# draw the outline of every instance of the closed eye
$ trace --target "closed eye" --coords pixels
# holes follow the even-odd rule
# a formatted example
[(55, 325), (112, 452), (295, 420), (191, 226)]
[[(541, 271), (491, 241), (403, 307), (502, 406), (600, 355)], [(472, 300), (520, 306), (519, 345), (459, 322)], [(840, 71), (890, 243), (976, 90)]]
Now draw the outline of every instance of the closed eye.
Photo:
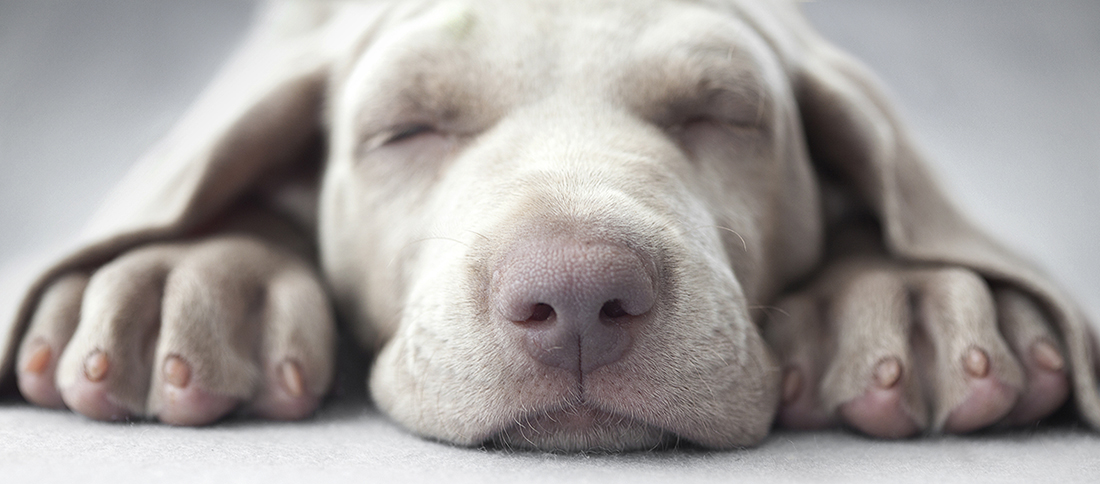
[(404, 145), (407, 142), (429, 135), (440, 135), (444, 134), (431, 125), (425, 124), (411, 124), (409, 125), (398, 125), (384, 130), (366, 138), (359, 148), (357, 153), (360, 157), (381, 148)]
[(664, 128), (671, 137), (691, 159), (754, 159), (754, 156), (743, 156), (753, 150), (757, 149), (767, 140), (768, 134), (766, 127), (736, 119), (731, 120), (724, 117), (716, 117), (707, 115), (689, 117)]
[(413, 125), (411, 126), (401, 127), (393, 129), (382, 144), (392, 144), (416, 137), (423, 134), (431, 133), (436, 131), (432, 126), (424, 125)]
[(669, 124), (664, 126), (665, 131), (671, 135), (682, 140), (700, 130), (711, 130), (732, 135), (737, 134), (750, 134), (761, 129), (759, 123), (746, 122), (739, 119), (729, 119), (708, 115), (696, 115)]

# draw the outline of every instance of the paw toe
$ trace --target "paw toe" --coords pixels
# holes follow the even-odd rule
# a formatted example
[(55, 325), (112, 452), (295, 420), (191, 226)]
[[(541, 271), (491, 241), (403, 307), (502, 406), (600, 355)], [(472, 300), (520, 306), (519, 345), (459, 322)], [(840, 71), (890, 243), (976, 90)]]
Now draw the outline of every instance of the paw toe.
[(134, 415), (110, 393), (106, 379), (111, 365), (109, 357), (103, 351), (95, 351), (83, 361), (83, 369), (72, 384), (65, 386), (60, 392), (64, 403), (72, 410), (95, 420), (116, 421), (125, 420), (130, 418)]
[(885, 389), (877, 388), (869, 388), (865, 394), (841, 405), (839, 411), (847, 424), (870, 436), (893, 439), (909, 437), (920, 431), (919, 424), (904, 410), (904, 400), (901, 392), (896, 389)]
[(906, 410), (905, 392), (902, 383), (902, 365), (896, 358), (890, 357), (882, 360), (877, 364), (873, 372), (873, 382), (862, 395), (842, 404), (839, 408), (839, 412), (846, 423), (868, 435), (881, 438), (902, 438), (912, 436), (921, 430), (921, 426)]
[(35, 341), (30, 343), (24, 357), (18, 367), (18, 386), (21, 393), (28, 401), (37, 405), (50, 408), (65, 408), (60, 392), (56, 389), (54, 374), (56, 361), (54, 357), (55, 353), (49, 344), (41, 341)]
[(276, 365), (271, 366), (266, 373), (266, 382), (263, 392), (254, 403), (252, 408), (255, 413), (265, 418), (280, 420), (297, 420), (307, 417), (315, 411), (320, 402), (320, 397), (311, 393), (308, 388), (301, 365), (293, 359), (287, 359)]
[(239, 404), (239, 400), (233, 397), (215, 394), (196, 387), (181, 388), (167, 385), (162, 391), (164, 395), (163, 399), (164, 403), (157, 417), (163, 423), (180, 426), (198, 426), (207, 425), (216, 421), (229, 413)]
[(986, 427), (1004, 418), (1012, 409), (1018, 398), (1018, 391), (1004, 382), (992, 371), (989, 355), (982, 349), (975, 345), (966, 350), (961, 359), (961, 364), (967, 377), (965, 397), (949, 411), (943, 425), (943, 430), (952, 433), (966, 433)]
[(210, 424), (227, 414), (239, 404), (239, 399), (231, 396), (221, 395), (204, 389), (192, 382), (190, 365), (180, 356), (172, 355), (165, 359), (162, 369), (163, 385), (161, 391), (160, 406), (157, 416), (161, 422), (182, 426), (197, 426)]
[(826, 428), (833, 425), (836, 421), (822, 409), (815, 392), (811, 381), (804, 376), (804, 372), (799, 366), (791, 366), (784, 372), (782, 404), (776, 420), (781, 426), (792, 429), (807, 430)]
[(943, 427), (946, 432), (955, 433), (966, 433), (986, 427), (1000, 420), (1013, 408), (1018, 396), (1016, 390), (994, 378), (976, 378), (969, 383), (969, 393), (962, 402), (950, 411)]
[(1009, 426), (1033, 424), (1053, 413), (1069, 399), (1070, 391), (1067, 363), (1048, 315), (1036, 301), (1025, 293), (1012, 288), (1002, 287), (996, 292), (996, 298), (1001, 330), (1011, 346), (1021, 366), (1024, 375), (1022, 389), (1015, 407), (1002, 423)]
[(1065, 360), (1053, 344), (1048, 341), (1040, 340), (1033, 345), (1028, 357), (1022, 358), (1027, 376), (1027, 387), (1021, 395), (1015, 406), (1003, 422), (1007, 425), (1025, 425), (1033, 423), (1051, 414), (1065, 403), (1069, 396), (1069, 384), (1065, 369)]
[(32, 317), (19, 351), (16, 375), (20, 392), (30, 403), (51, 408), (64, 408), (65, 404), (56, 385), (56, 375), (58, 359), (73, 333), (78, 322), (83, 294), (89, 278), (84, 273), (72, 273), (59, 278), (46, 289)]

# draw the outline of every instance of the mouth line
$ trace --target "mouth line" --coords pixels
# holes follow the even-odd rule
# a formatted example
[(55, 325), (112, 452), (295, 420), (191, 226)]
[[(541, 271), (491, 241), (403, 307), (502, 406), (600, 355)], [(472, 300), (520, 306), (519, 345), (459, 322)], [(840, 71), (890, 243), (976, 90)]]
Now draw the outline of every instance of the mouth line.
[(576, 402), (530, 411), (514, 418), (512, 422), (489, 434), (483, 441), (482, 447), (512, 450), (527, 449), (544, 451), (587, 452), (619, 452), (627, 450), (656, 450), (674, 447), (681, 442), (680, 436), (668, 430), (636, 418), (604, 410), (587, 402)]

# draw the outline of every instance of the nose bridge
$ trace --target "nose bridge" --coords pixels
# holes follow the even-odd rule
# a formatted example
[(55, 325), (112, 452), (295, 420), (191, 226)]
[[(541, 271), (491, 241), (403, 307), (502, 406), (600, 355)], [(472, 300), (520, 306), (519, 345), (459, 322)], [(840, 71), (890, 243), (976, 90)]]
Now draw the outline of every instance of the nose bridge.
[(519, 201), (525, 212), (555, 213), (567, 217), (572, 213), (583, 219), (615, 219), (625, 214), (664, 213), (690, 195), (686, 189), (682, 171), (677, 171), (677, 166), (684, 165), (683, 156), (661, 131), (619, 108), (609, 105), (603, 100), (579, 100), (540, 103), (526, 108), (512, 119), (503, 136), (512, 140), (508, 144), (516, 147), (512, 155), (498, 158), (496, 162), (508, 176), (501, 178), (502, 192), (525, 199)]
[(471, 224), (494, 241), (491, 246), (505, 246), (523, 238), (570, 234), (581, 239), (614, 243), (659, 257), (660, 247), (676, 246), (687, 227), (706, 226), (710, 221), (706, 210), (689, 187), (682, 154), (660, 130), (625, 111), (608, 105), (606, 101), (585, 98), (561, 100), (551, 97), (545, 102), (535, 103), (514, 114), (493, 135), (493, 144), (507, 147), (483, 169), (498, 169), (504, 176), (492, 177), (493, 189), (484, 191), (497, 198), (487, 216)]
[[(579, 163), (590, 167), (608, 164), (622, 165), (654, 158), (655, 153), (666, 147), (660, 132), (627, 108), (614, 102), (606, 96), (580, 89), (563, 89), (517, 110), (509, 118), (510, 124), (522, 126), (521, 134), (525, 148), (522, 155), (538, 157), (542, 167), (574, 167)], [(554, 155), (547, 157), (538, 156), (544, 153)]]

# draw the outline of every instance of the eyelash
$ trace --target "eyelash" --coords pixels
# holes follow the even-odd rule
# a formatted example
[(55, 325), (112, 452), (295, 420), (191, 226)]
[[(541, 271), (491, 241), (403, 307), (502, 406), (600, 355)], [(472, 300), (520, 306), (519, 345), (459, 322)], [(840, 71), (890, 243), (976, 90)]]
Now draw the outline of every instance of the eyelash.
[(358, 149), (359, 153), (364, 154), (380, 148), (397, 144), (424, 134), (434, 133), (438, 131), (432, 125), (418, 124), (410, 125), (398, 126), (377, 134), (368, 138)]
[(413, 125), (405, 127), (395, 128), (390, 136), (388, 136), (382, 144), (385, 145), (391, 144), (415, 137), (422, 134), (433, 132), (436, 130), (432, 127), (427, 125)]

